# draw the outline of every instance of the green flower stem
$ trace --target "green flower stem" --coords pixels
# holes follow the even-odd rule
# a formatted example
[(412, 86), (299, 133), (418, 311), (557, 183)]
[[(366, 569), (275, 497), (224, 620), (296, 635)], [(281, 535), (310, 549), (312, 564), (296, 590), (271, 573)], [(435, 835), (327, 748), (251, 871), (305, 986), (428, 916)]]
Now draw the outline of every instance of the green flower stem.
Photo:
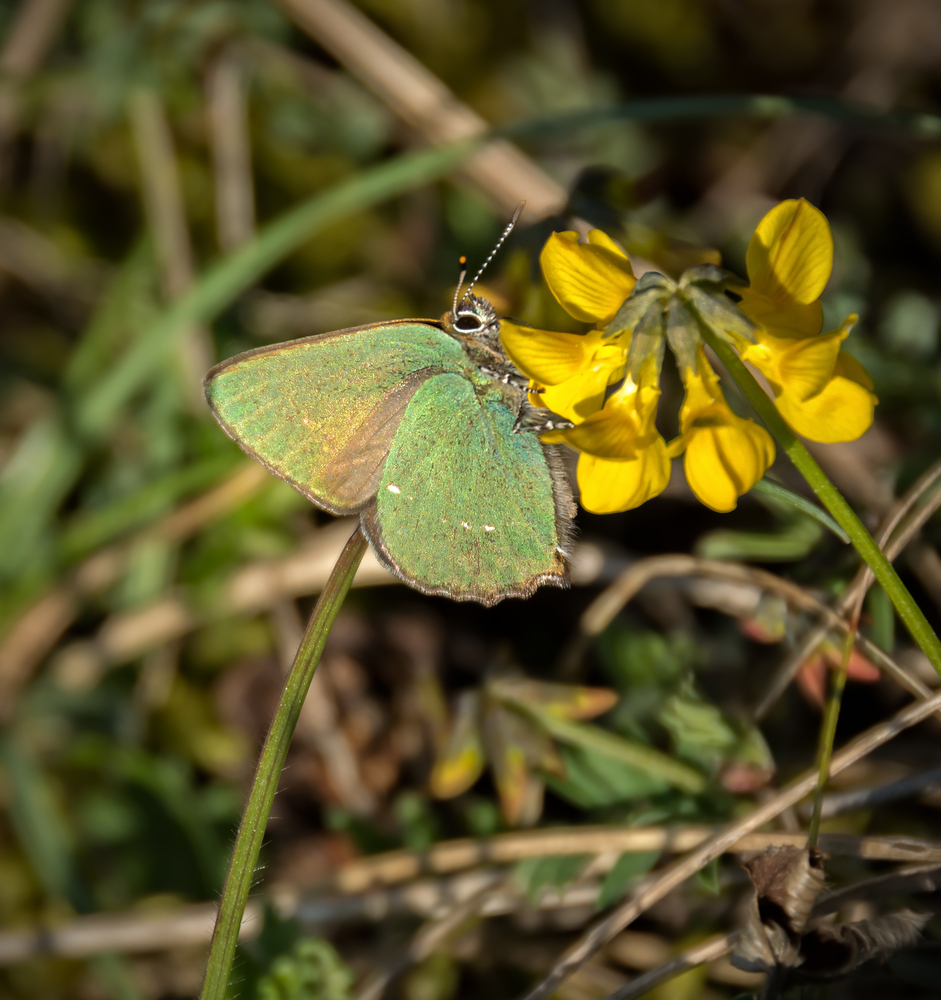
[(224, 887), (211, 944), (206, 976), (200, 996), (201, 1000), (224, 1000), (236, 948), (239, 931), (269, 816), (288, 750), (302, 706), (331, 628), (367, 547), (367, 541), (358, 525), (344, 548), (314, 609), (284, 687), (261, 753), (237, 836)]
[(829, 778), (830, 766), (843, 693), (847, 678), (849, 662), (856, 639), (855, 620), (854, 627), (845, 634), (840, 669), (832, 674), (830, 685), (830, 691), (823, 725), (820, 732), (818, 754), (818, 778), (808, 836), (808, 847), (813, 848), (817, 846), (822, 809), (823, 795)]
[(716, 334), (697, 314), (703, 338), (723, 363), (746, 397), (835, 520), (846, 532), (857, 551), (871, 569), (914, 639), (937, 672), (941, 675), (941, 642), (891, 564), (850, 506), (782, 417), (774, 404), (728, 342)]

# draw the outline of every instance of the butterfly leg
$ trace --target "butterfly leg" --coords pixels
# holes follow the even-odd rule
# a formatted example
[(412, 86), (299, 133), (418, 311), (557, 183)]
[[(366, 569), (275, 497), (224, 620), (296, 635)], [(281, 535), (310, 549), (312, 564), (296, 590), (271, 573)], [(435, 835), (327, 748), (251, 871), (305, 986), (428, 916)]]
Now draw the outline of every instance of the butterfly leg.
[(513, 426), (513, 433), (525, 431), (541, 434), (551, 431), (569, 429), (575, 426), (572, 422), (546, 410), (537, 408), (525, 401), (519, 411)]

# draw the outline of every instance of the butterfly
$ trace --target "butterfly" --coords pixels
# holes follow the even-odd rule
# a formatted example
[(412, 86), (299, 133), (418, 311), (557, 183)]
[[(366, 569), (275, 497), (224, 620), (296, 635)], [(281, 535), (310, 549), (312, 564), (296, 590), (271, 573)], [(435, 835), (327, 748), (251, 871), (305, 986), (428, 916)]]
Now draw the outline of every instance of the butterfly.
[(251, 350), (220, 363), (205, 378), (206, 397), (217, 420), (242, 449), (323, 509), (337, 515), (356, 514), (380, 562), (404, 582), (424, 593), (493, 605), (506, 597), (527, 597), (541, 584), (568, 585), (567, 555), (575, 507), (558, 452), (538, 436), (561, 425), (529, 402), (527, 381), (511, 363), (499, 343), (500, 322), (491, 303), (471, 293), (476, 278), (441, 320), (399, 320), (370, 324)]

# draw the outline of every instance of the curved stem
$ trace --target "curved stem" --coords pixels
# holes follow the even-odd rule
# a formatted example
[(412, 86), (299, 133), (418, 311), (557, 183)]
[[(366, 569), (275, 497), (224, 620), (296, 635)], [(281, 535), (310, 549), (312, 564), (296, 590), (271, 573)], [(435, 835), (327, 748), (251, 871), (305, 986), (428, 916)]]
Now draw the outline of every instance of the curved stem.
[(913, 638), (941, 676), (941, 642), (891, 564), (853, 510), (782, 417), (774, 404), (727, 341), (718, 336), (696, 313), (703, 338), (719, 358), (751, 404), (832, 516), (846, 532), (857, 551), (870, 568), (892, 602)]
[(236, 948), (238, 935), (267, 823), (288, 750), (302, 706), (331, 628), (368, 545), (358, 525), (344, 548), (315, 607), (286, 681), (260, 756), (236, 840), (222, 895), (211, 944), (207, 972), (199, 1000), (224, 1000)]

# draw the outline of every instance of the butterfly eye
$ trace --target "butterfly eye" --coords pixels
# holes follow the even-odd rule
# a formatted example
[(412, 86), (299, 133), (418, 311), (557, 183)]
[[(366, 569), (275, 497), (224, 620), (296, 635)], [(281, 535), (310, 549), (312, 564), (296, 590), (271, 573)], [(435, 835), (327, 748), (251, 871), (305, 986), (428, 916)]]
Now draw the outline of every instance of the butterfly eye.
[(476, 332), (482, 329), (484, 324), (482, 319), (474, 313), (468, 312), (463, 313), (459, 313), (455, 319), (454, 324), (455, 328), (463, 332)]

